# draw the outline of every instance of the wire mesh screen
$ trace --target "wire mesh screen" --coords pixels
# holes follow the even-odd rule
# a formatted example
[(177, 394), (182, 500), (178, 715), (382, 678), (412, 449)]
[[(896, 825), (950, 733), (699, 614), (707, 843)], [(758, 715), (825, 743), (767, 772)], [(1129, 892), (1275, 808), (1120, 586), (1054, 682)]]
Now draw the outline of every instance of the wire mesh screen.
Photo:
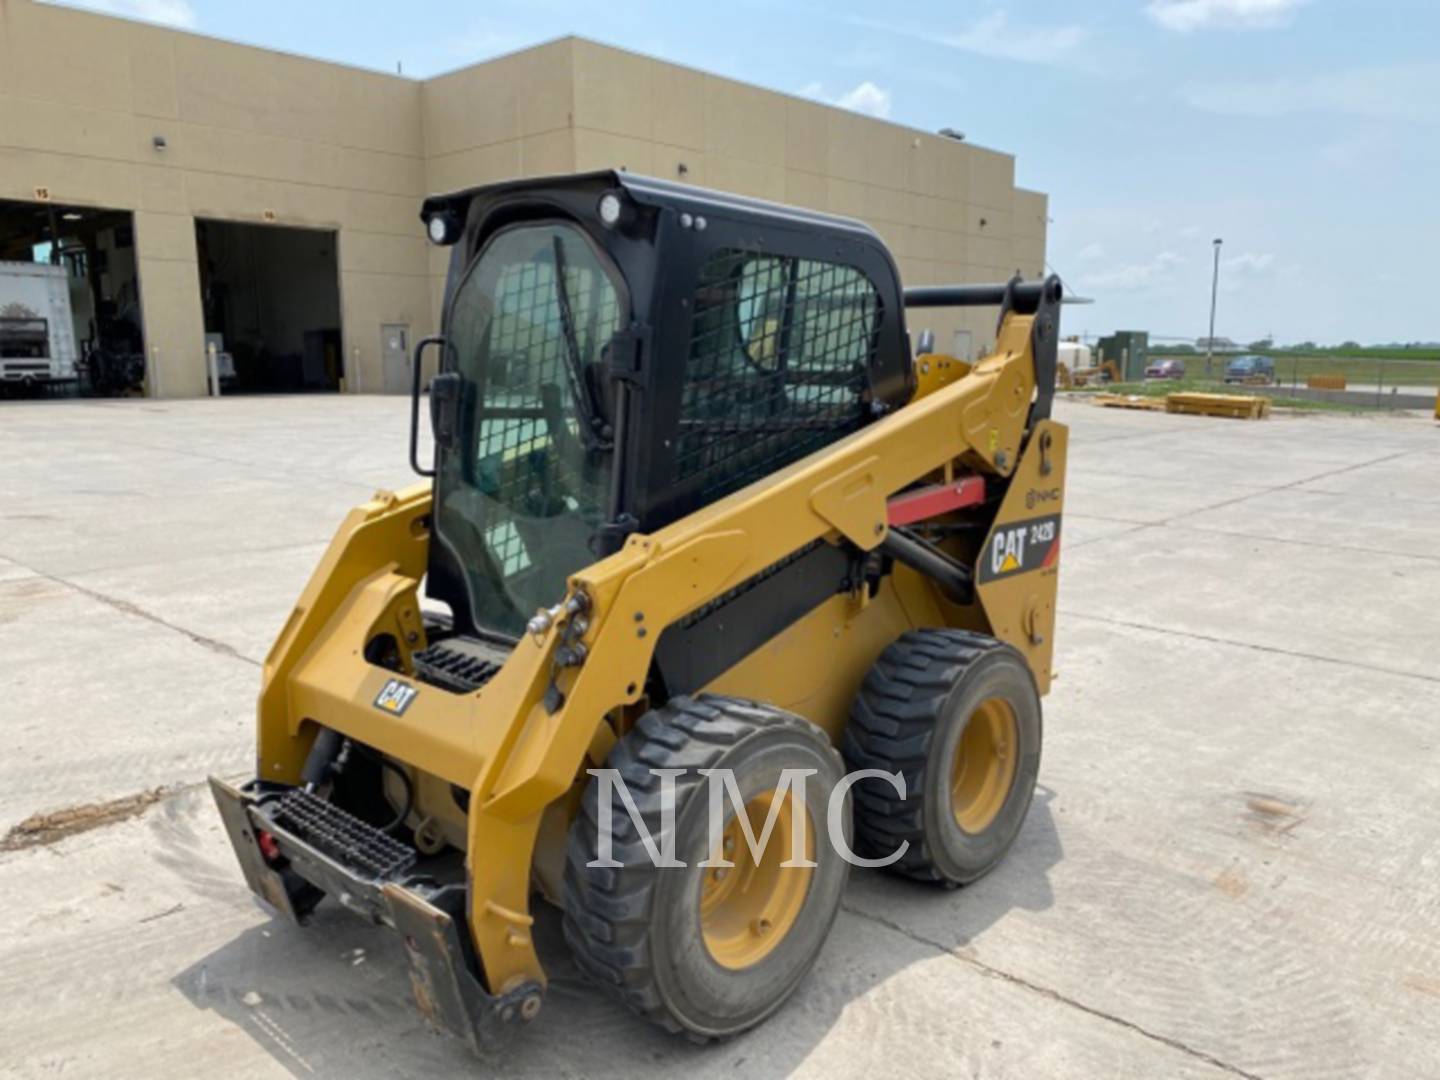
[(869, 415), (864, 395), (878, 334), (879, 296), (867, 278), (853, 267), (812, 260), (768, 256), (733, 249), (716, 252), (703, 265), (695, 299), (692, 334), (683, 385), (675, 475), (676, 483), (699, 480), (699, 491), (705, 501), (733, 491), (858, 429)]
[[(506, 609), (485, 612), (491, 624), (504, 626), (508, 615), (552, 603), (563, 591), (564, 577), (589, 560), (588, 541), (602, 515), (609, 489), (608, 456), (587, 451), (588, 414), (603, 412), (597, 368), (602, 347), (616, 331), (620, 316), (616, 289), (591, 250), (571, 227), (553, 225), (519, 228), (497, 238), (462, 285), (453, 306), (449, 334), (461, 371), (477, 388), (468, 488), (480, 497), (461, 511), (469, 523), (446, 532), (451, 540), (478, 530), (487, 556), (473, 562), (490, 567), (489, 586), (474, 588), (477, 609), (493, 603)], [(502, 605), (495, 586), (509, 601)]]
[[(496, 283), (494, 319), (491, 324), (489, 378), (477, 445), (479, 487), (511, 512), (491, 514), (485, 532), (487, 543), (506, 578), (530, 567), (532, 559), (514, 516), (549, 519), (581, 507), (602, 505), (605, 492), (592, 489), (602, 478), (581, 465), (579, 419), (573, 397), (591, 392), (586, 366), (617, 328), (616, 292), (597, 270), (567, 264), (565, 271), (567, 311), (562, 309), (553, 259), (542, 258), (505, 267)], [(565, 328), (567, 318), (574, 326), (574, 358)]]
[[(535, 416), (543, 386), (565, 383), (561, 362), (562, 334), (556, 312), (554, 262), (528, 261), (507, 266), (500, 272), (495, 289), (495, 314), (490, 327), (487, 383), (476, 450), (478, 487), (512, 511), (525, 506), (543, 506), (555, 484), (558, 461), (549, 453), (545, 427)], [(491, 512), (485, 525), (485, 539), (504, 575), (509, 578), (532, 564), (510, 512)], [(575, 416), (565, 416), (561, 422), (573, 433)]]

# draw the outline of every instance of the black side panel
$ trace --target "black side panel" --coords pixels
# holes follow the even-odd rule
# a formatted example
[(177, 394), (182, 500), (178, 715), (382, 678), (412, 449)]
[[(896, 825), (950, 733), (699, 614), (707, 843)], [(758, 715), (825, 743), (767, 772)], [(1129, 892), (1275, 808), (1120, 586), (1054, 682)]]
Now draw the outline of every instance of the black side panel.
[(715, 599), (663, 631), (656, 647), (656, 663), (669, 695), (691, 693), (700, 689), (837, 593), (848, 589), (855, 560), (847, 551), (818, 540)]
[[(1036, 397), (1032, 406), (1029, 423), (1032, 427), (1037, 421), (1050, 418), (1057, 372), (1061, 305), (1063, 289), (1059, 277), (1052, 275), (1040, 283), (1040, 293), (1032, 333), (1032, 348), (1035, 370)], [(1022, 289), (1029, 286), (1017, 286)]]

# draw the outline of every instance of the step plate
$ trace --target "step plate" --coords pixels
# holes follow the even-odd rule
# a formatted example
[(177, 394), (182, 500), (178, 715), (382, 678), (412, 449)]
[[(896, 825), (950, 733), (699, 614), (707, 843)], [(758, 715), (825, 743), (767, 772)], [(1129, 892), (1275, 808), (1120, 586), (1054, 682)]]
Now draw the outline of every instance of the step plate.
[(304, 790), (296, 789), (287, 793), (266, 809), (276, 824), (351, 870), (377, 881), (398, 880), (417, 862), (417, 851), (330, 802)]

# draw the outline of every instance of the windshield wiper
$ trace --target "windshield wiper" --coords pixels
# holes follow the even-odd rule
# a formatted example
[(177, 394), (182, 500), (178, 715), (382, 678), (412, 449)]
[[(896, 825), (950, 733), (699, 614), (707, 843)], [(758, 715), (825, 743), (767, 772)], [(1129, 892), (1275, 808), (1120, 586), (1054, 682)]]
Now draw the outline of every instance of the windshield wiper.
[(557, 300), (559, 305), (565, 345), (566, 364), (572, 393), (580, 420), (579, 427), (580, 438), (587, 450), (591, 451), (611, 448), (601, 437), (599, 411), (592, 395), (589, 380), (586, 379), (565, 278), (566, 265), (561, 237), (557, 235), (553, 240)]

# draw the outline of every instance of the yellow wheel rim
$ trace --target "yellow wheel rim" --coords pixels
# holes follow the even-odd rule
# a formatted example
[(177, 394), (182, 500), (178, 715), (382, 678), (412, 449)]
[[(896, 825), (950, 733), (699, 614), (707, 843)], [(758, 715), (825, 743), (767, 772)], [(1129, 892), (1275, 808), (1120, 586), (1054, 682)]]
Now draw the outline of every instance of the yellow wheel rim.
[[(703, 875), (700, 898), (701, 929), (705, 946), (717, 964), (732, 971), (752, 966), (770, 954), (792, 928), (804, 906), (815, 868), (781, 865), (790, 860), (813, 859), (814, 831), (808, 807), (789, 791), (777, 811), (775, 823), (758, 860), (753, 857), (738, 814), (730, 820), (722, 835), (721, 850), (711, 854), (711, 860), (725, 859), (735, 864), (730, 867), (698, 866)], [(759, 838), (777, 795), (773, 790), (749, 800), (743, 811), (753, 835)], [(802, 815), (803, 848), (797, 851), (793, 832), (796, 814)]]
[(953, 814), (962, 831), (973, 834), (982, 832), (992, 824), (1003, 806), (1013, 784), (1018, 756), (1018, 727), (1012, 707), (1003, 699), (991, 698), (981, 703), (973, 712), (958, 742), (951, 772), (951, 794)]

